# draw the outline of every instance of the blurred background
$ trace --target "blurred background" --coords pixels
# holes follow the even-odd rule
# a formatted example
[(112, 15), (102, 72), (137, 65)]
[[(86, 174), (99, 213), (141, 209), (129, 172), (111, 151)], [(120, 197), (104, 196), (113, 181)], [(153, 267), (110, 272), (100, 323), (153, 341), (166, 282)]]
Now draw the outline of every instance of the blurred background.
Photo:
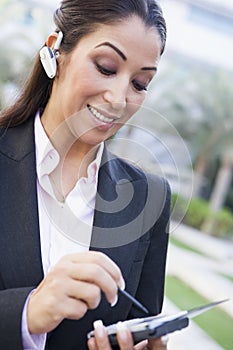
[[(109, 143), (109, 147), (120, 156), (151, 172), (160, 173), (168, 179), (172, 189), (172, 207), (170, 244), (168, 257), (164, 312), (172, 312), (181, 309), (190, 308), (203, 303), (233, 296), (233, 95), (233, 0), (160, 0), (167, 23), (168, 31), (167, 46), (160, 63), (158, 75), (151, 84), (144, 106), (133, 118)], [(0, 111), (15, 99), (25, 78), (28, 74), (39, 49), (44, 43), (49, 32), (54, 29), (52, 18), (53, 11), (61, 2), (56, 0), (0, 0)], [(197, 317), (187, 330), (170, 335), (169, 349), (180, 350), (186, 349), (225, 350), (233, 350), (233, 304), (231, 300), (205, 315)]]

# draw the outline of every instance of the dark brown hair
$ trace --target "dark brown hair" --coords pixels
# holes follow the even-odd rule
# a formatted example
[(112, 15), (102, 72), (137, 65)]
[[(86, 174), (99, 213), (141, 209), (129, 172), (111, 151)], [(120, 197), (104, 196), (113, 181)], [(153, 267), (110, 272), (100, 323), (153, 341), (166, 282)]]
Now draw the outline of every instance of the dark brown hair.
[[(56, 31), (62, 31), (64, 36), (61, 45), (61, 51), (67, 54), (72, 52), (81, 38), (95, 30), (98, 24), (113, 24), (126, 19), (135, 14), (142, 19), (146, 26), (156, 28), (161, 38), (161, 54), (163, 53), (166, 40), (166, 24), (160, 7), (155, 0), (63, 0), (60, 7), (54, 12), (54, 20), (56, 27)], [(22, 90), (21, 94), (14, 104), (3, 112), (0, 118), (0, 126), (9, 127), (15, 126), (24, 122), (30, 117), (34, 117), (38, 109), (45, 107), (49, 99), (54, 81), (47, 77), (42, 66), (38, 54), (31, 73)]]

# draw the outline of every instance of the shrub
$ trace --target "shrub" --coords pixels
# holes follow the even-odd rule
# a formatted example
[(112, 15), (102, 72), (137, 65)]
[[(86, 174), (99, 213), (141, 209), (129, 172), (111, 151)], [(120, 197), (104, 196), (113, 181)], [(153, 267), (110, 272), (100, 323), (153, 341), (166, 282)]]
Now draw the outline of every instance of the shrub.
[(197, 198), (193, 198), (189, 203), (183, 198), (178, 196), (177, 194), (172, 194), (172, 203), (171, 207), (172, 211), (172, 220), (179, 220), (188, 225), (197, 229), (213, 235), (215, 236), (233, 238), (233, 214), (229, 210), (225, 209), (220, 210), (219, 212), (215, 213), (209, 208), (209, 203), (203, 199)]
[(213, 234), (216, 236), (226, 236), (232, 238), (233, 238), (233, 216), (229, 209), (223, 209), (222, 210), (217, 213), (216, 213), (214, 218), (215, 224), (213, 230)]
[(195, 198), (191, 200), (191, 201), (186, 214), (184, 218), (184, 223), (198, 229), (200, 229), (206, 219), (207, 218), (211, 215), (211, 211), (210, 210), (207, 202), (203, 200), (198, 198)]

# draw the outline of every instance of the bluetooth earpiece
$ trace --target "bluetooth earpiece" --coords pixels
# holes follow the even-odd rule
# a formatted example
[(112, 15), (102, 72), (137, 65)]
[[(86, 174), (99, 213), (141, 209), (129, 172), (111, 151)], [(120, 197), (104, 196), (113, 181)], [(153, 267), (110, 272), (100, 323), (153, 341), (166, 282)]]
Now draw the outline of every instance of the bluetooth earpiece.
[(49, 48), (51, 47), (45, 46), (40, 50), (40, 59), (43, 67), (48, 77), (52, 79), (53, 78), (55, 77), (57, 69), (57, 61), (56, 63), (57, 58), (59, 55), (58, 51), (63, 38), (63, 33), (60, 31), (58, 35), (58, 37), (54, 46), (54, 49)]

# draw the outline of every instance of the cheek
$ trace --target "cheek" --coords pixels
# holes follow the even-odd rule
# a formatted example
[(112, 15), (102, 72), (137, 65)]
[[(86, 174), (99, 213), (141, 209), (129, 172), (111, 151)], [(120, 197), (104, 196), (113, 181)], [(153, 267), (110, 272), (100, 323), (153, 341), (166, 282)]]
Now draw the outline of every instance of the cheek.
[(131, 101), (127, 103), (127, 107), (126, 112), (124, 116), (121, 120), (121, 123), (115, 124), (115, 126), (111, 130), (112, 134), (116, 133), (121, 127), (123, 127), (140, 108), (145, 98), (145, 97), (140, 96), (142, 97), (139, 97), (133, 101), (131, 99)]
[(94, 68), (89, 65), (85, 64), (82, 64), (82, 65), (74, 67), (72, 66), (69, 72), (66, 76), (66, 86), (69, 90), (71, 97), (71, 99), (74, 98), (74, 94), (76, 100), (81, 98), (83, 97), (87, 97), (91, 96), (95, 94), (99, 91), (100, 87), (100, 83), (96, 77), (94, 73), (93, 69)]
[(143, 102), (144, 102), (145, 98), (145, 94), (143, 92), (142, 94), (138, 96), (134, 96), (134, 97), (128, 99), (127, 110), (127, 120), (133, 116), (141, 107)]

